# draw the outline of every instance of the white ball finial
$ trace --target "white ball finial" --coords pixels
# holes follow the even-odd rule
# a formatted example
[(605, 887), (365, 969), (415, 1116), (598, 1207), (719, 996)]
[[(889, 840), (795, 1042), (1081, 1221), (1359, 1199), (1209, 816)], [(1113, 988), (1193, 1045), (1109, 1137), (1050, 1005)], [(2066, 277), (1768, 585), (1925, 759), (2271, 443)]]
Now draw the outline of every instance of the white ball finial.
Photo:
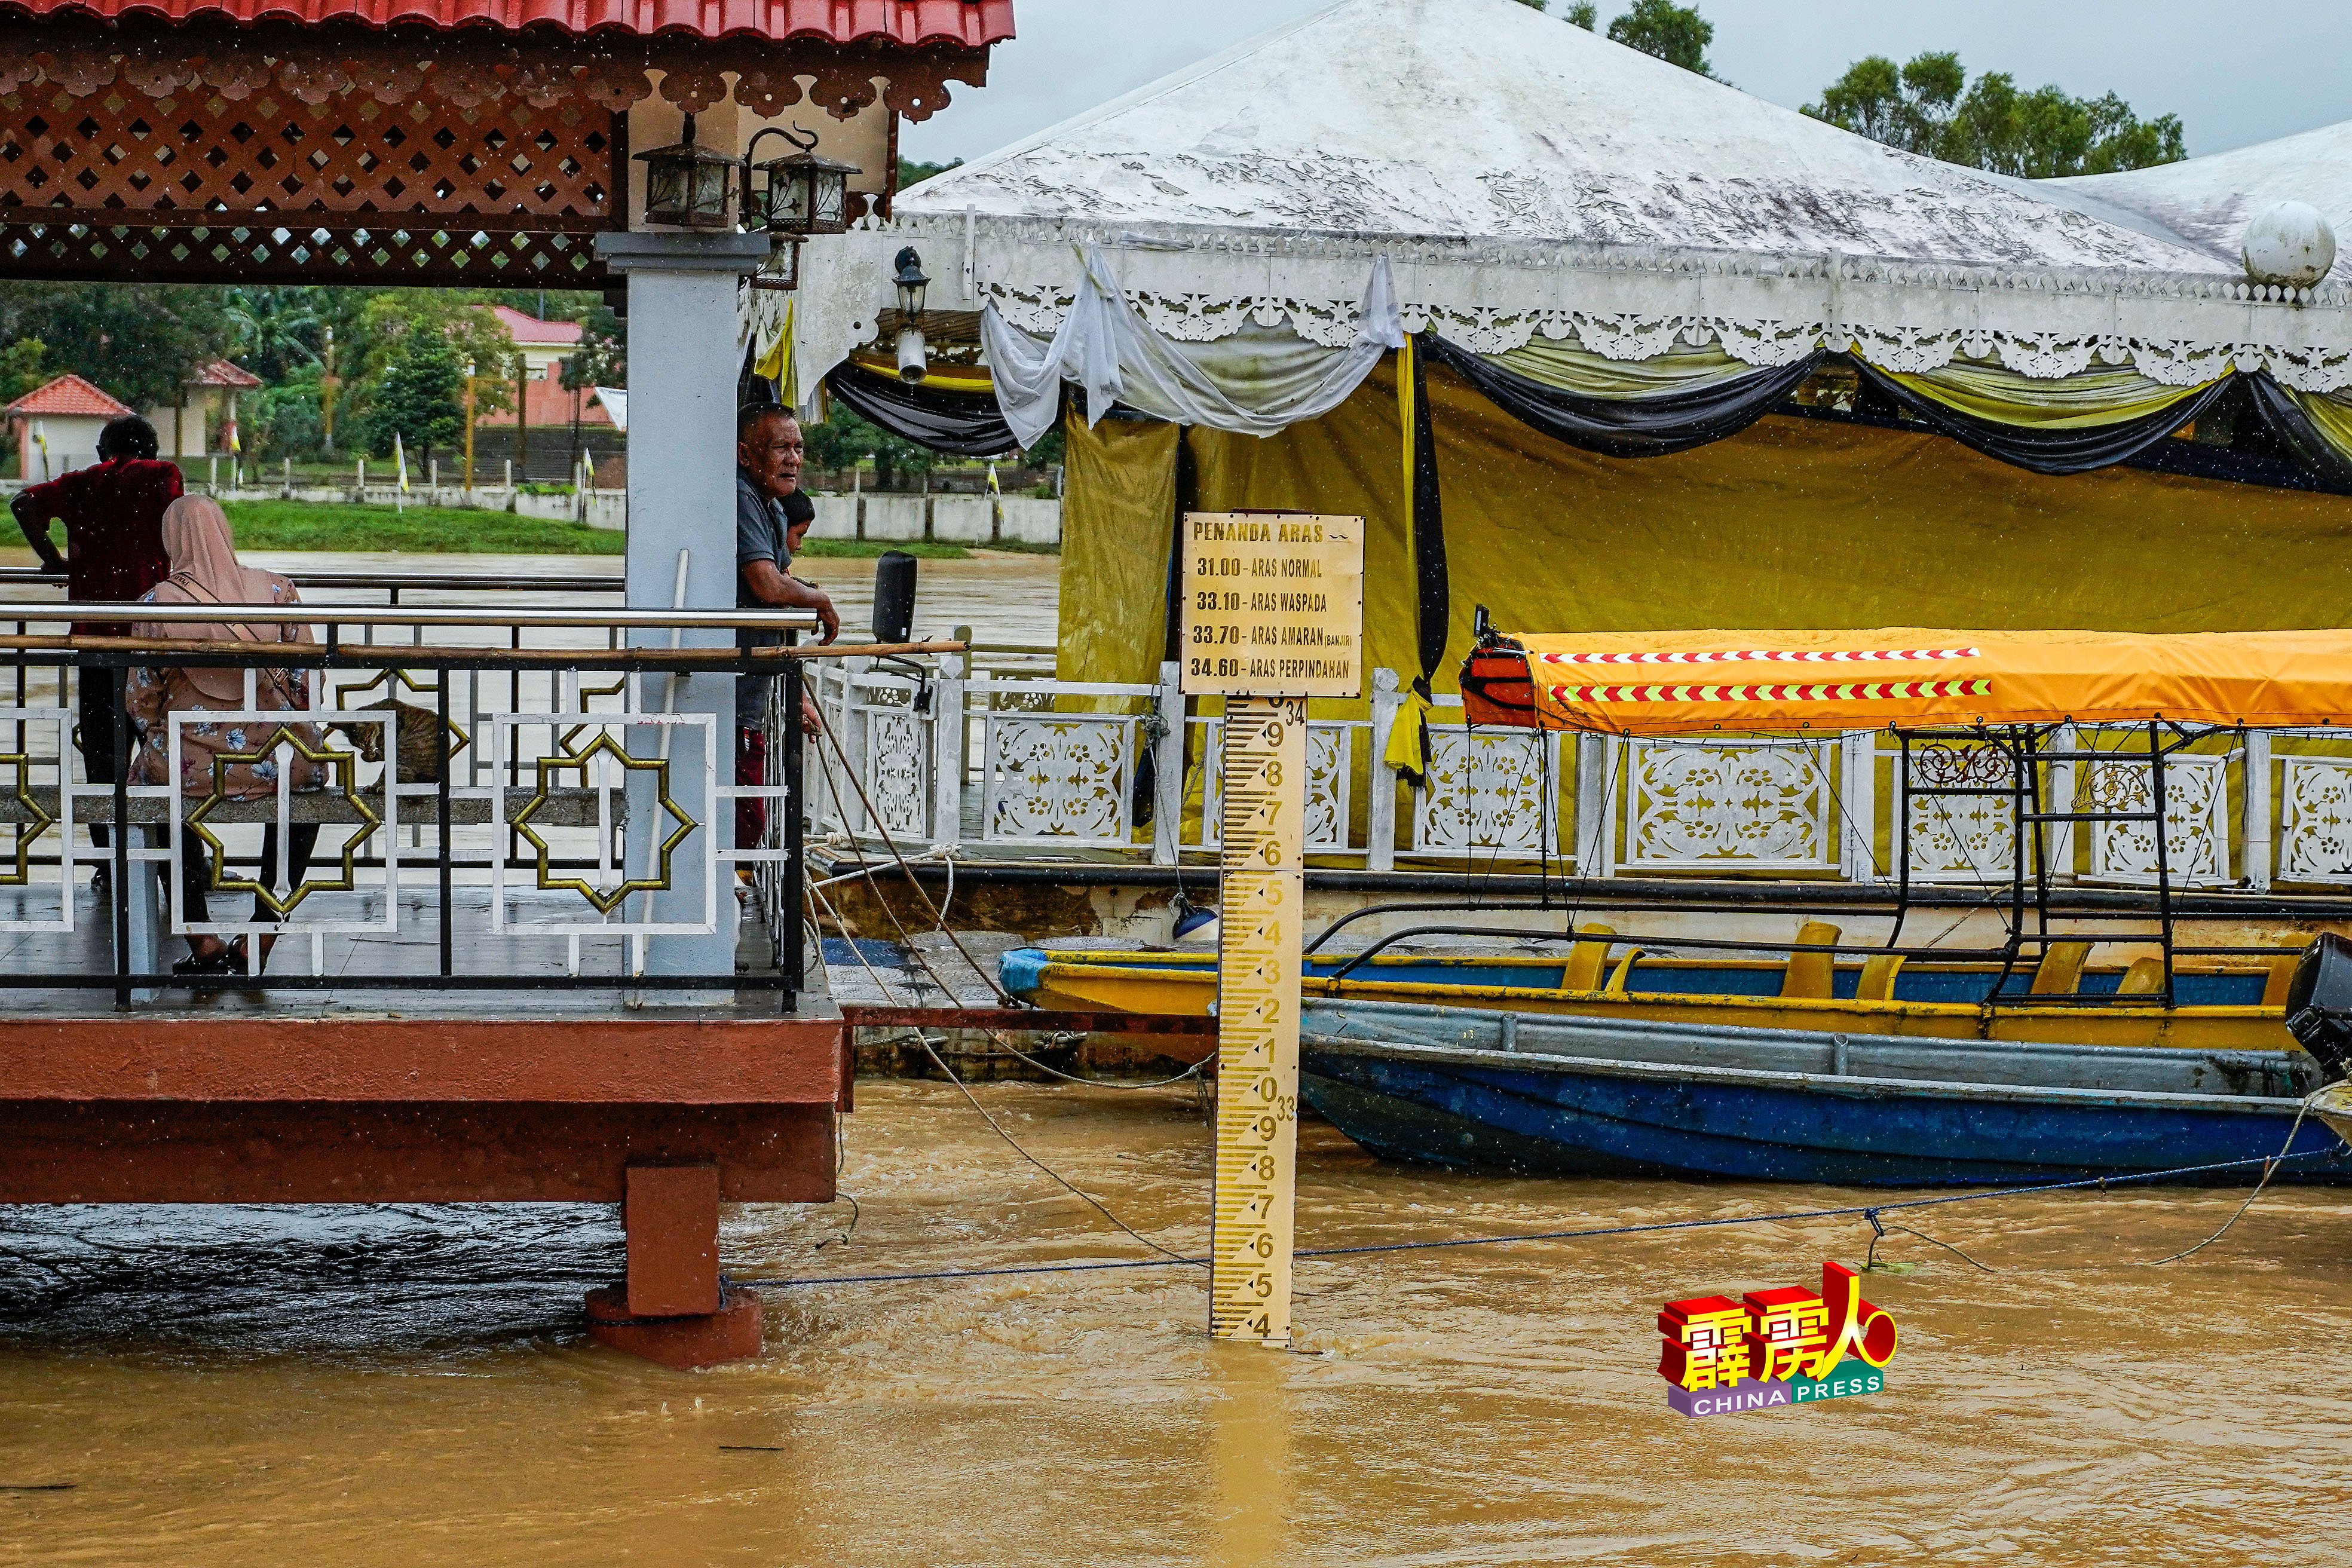
[(2315, 208), (2300, 201), (2285, 201), (2270, 205), (2249, 222), (2242, 242), (2242, 258), (2247, 273), (2255, 282), (2301, 288), (2311, 287), (2327, 275), (2334, 263), (2337, 246), (2331, 226)]

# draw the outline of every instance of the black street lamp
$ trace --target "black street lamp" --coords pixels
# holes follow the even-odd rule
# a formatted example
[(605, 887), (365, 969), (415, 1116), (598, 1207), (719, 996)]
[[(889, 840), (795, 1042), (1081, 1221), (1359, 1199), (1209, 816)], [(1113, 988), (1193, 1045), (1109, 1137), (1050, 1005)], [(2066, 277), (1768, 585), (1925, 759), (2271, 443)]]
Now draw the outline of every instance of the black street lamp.
[(919, 254), (914, 247), (906, 247), (895, 258), (895, 280), (901, 315), (910, 321), (919, 323), (924, 313), (929, 278), (922, 272)]
[(906, 384), (919, 384), (928, 377), (928, 348), (921, 324), (929, 279), (922, 270), (919, 255), (913, 247), (906, 247), (895, 258), (895, 279), (901, 320), (895, 347), (898, 375)]

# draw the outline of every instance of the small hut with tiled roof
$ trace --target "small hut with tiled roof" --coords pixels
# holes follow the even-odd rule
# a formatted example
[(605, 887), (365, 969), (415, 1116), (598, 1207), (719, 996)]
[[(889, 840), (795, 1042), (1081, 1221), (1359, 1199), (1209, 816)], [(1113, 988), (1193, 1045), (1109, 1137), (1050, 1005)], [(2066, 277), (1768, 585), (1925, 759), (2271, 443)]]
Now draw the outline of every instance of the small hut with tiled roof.
[(173, 459), (197, 458), (213, 450), (226, 450), (226, 432), (236, 419), (238, 395), (262, 387), (262, 380), (228, 361), (215, 359), (200, 367), (183, 382), (178, 405), (147, 409), (146, 416), (158, 432), (160, 456)]
[(18, 475), (36, 482), (95, 461), (98, 435), (109, 420), (134, 411), (79, 374), (60, 374), (5, 409), (18, 454)]

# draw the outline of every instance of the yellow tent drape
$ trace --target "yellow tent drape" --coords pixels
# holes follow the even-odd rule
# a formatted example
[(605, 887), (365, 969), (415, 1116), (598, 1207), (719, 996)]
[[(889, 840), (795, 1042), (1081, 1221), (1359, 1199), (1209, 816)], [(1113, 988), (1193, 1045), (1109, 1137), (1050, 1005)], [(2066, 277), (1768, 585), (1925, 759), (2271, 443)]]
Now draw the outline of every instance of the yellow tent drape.
[(2352, 462), (2352, 405), (2337, 395), (2310, 393), (2286, 388), (2287, 394), (2304, 414), (2316, 433), (2348, 462)]
[(1716, 383), (1755, 373), (1757, 368), (1729, 355), (1717, 342), (1699, 348), (1678, 347), (1644, 361), (1614, 361), (1565, 340), (1554, 340), (1538, 335), (1523, 347), (1484, 357), (1488, 363), (1538, 383), (1577, 395), (1600, 398), (1636, 398), (1694, 391)]
[(1881, 372), (1894, 381), (1957, 412), (1996, 423), (2043, 429), (2085, 428), (2137, 419), (2188, 399), (2212, 384), (2211, 379), (2186, 388), (2158, 383), (2129, 370), (2092, 370), (2066, 377), (2031, 378), (1994, 363), (1957, 360), (1946, 366), (1926, 373)]
[(1164, 649), (1168, 561), (1174, 541), (1177, 426), (1108, 419), (1089, 427), (1082, 419), (1066, 418), (1066, 487), (1059, 624), (1059, 668), (1066, 678), (1105, 682), (1149, 683), (1157, 680)]
[[(1454, 647), (1467, 647), (1474, 607), (1485, 603), (1503, 624), (1562, 629), (1941, 625), (2162, 631), (2300, 628), (2352, 625), (2352, 500), (2117, 468), (2073, 477), (2036, 476), (1927, 433), (1774, 415), (1730, 439), (1675, 456), (1629, 462), (1584, 454), (1538, 435), (1441, 371), (1426, 377), (1447, 487)], [(1385, 365), (1339, 410), (1265, 438), (1191, 429), (1201, 510), (1270, 507), (1366, 516), (1368, 661), (1408, 675), (1416, 668), (1413, 562), (1400, 490), (1393, 364)], [(1172, 427), (1105, 425), (1072, 444), (1062, 606), (1066, 673), (1075, 679), (1131, 680), (1156, 668), (1174, 478)]]

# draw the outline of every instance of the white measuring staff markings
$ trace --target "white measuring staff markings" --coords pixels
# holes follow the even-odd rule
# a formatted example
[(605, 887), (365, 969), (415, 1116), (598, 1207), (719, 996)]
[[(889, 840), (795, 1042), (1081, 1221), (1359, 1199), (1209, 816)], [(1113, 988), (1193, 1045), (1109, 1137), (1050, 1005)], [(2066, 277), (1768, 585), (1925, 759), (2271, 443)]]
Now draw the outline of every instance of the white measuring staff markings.
[(1212, 1258), (1212, 1335), (1279, 1347), (1289, 1344), (1298, 1108), (1307, 699), (1361, 696), (1362, 519), (1297, 513), (1191, 514), (1184, 517), (1182, 628), (1186, 694), (1223, 696), (1218, 1085)]

